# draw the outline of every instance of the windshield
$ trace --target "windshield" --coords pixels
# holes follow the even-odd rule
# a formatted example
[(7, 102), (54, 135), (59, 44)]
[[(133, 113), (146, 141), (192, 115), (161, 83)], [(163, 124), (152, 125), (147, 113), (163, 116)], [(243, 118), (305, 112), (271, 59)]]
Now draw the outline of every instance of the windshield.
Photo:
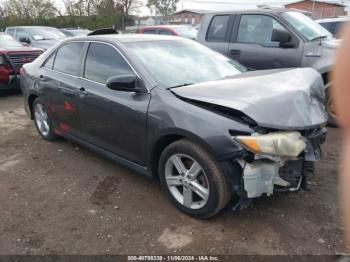
[(285, 19), (286, 21), (300, 33), (309, 41), (320, 38), (325, 37), (332, 37), (332, 34), (316, 22), (310, 18), (299, 12), (285, 12), (280, 15)]
[(60, 39), (65, 38), (65, 35), (55, 28), (49, 28), (42, 27), (44, 28), (29, 28), (28, 30), (34, 40), (45, 40)]
[(136, 55), (155, 78), (159, 82), (167, 87), (172, 87), (228, 78), (241, 73), (245, 68), (234, 61), (214, 51), (191, 40), (182, 39), (180, 40), (143, 42), (135, 42), (126, 44), (131, 51)]
[(11, 36), (6, 34), (1, 34), (0, 37), (0, 47), (7, 48), (16, 48), (23, 47), (23, 45), (17, 41)]
[(186, 38), (195, 39), (198, 31), (193, 27), (175, 27), (177, 28), (173, 28), (173, 29), (178, 35)]

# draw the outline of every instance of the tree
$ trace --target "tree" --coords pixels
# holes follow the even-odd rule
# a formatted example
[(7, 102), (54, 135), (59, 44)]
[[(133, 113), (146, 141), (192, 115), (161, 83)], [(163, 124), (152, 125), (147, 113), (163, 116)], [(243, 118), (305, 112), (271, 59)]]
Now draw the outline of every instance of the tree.
[(120, 8), (122, 16), (122, 29), (125, 30), (125, 20), (126, 16), (130, 15), (130, 13), (131, 11), (141, 7), (142, 3), (138, 0), (118, 0), (118, 4)]
[(5, 8), (7, 11), (9, 16), (13, 16), (20, 19), (39, 19), (37, 18), (43, 19), (53, 17), (59, 12), (51, 0), (9, 0), (5, 2)]
[(173, 14), (176, 10), (176, 6), (179, 1), (180, 0), (148, 0), (147, 4), (148, 8), (153, 9), (156, 11), (156, 15), (157, 13), (162, 15), (163, 20), (167, 20), (170, 19)]
[(85, 16), (83, 15), (89, 16), (93, 14), (95, 10), (94, 9), (95, 0), (63, 0), (64, 5), (66, 14), (70, 16)]

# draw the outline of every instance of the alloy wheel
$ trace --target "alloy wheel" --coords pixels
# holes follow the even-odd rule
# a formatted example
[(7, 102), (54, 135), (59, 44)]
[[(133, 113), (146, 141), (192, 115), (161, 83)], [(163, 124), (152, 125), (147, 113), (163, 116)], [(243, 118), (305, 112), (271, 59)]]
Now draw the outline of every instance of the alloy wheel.
[(175, 199), (181, 204), (188, 208), (193, 209), (199, 209), (203, 207), (207, 204), (209, 197), (210, 192), (208, 178), (200, 164), (195, 160), (189, 156), (184, 154), (173, 154), (167, 161), (165, 167), (165, 180), (170, 192)]
[(34, 111), (35, 117), (35, 121), (37, 125), (38, 129), (41, 134), (41, 135), (45, 136), (45, 137), (49, 135), (50, 129), (48, 117), (48, 115), (45, 109), (41, 103), (37, 103), (35, 106)]

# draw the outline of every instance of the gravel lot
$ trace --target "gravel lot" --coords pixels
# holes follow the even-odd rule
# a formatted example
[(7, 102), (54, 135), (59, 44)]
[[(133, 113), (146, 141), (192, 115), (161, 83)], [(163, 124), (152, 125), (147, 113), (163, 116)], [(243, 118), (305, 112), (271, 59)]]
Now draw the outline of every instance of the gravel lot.
[(336, 129), (329, 129), (328, 142), (323, 146), (324, 159), (318, 163), (315, 177), (311, 182), (311, 192), (304, 192), (276, 195), (259, 199), (249, 209), (236, 213), (225, 211), (210, 220), (203, 221), (190, 218), (174, 208), (166, 198), (157, 182), (150, 180), (127, 169), (120, 165), (63, 139), (56, 142), (47, 142), (39, 137), (32, 122), (26, 116), (23, 107), (23, 101), (21, 95), (3, 94), (0, 99), (0, 254), (208, 254), (333, 254), (345, 251), (342, 235), (343, 228), (340, 222), (337, 190), (339, 184), (337, 179), (340, 139), (340, 132)]

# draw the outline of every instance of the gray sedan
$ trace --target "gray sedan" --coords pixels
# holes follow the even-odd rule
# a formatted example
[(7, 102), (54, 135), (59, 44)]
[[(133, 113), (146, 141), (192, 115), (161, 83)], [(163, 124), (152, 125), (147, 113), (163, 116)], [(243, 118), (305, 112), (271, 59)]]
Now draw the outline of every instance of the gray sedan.
[(313, 172), (313, 163), (321, 157), (320, 144), (325, 140), (327, 115), (324, 109), (324, 90), (321, 76), (312, 69), (297, 69), (248, 72), (238, 63), (191, 40), (168, 36), (134, 35), (95, 35), (66, 40), (40, 57), (34, 62), (24, 66), (21, 84), (27, 113), (33, 119), (39, 133), (46, 141), (64, 137), (98, 152), (127, 166), (146, 176), (158, 178), (167, 196), (180, 210), (194, 217), (205, 218), (213, 216), (230, 203), (234, 209), (246, 207), (252, 199), (279, 191), (295, 191), (306, 185), (306, 180)]

